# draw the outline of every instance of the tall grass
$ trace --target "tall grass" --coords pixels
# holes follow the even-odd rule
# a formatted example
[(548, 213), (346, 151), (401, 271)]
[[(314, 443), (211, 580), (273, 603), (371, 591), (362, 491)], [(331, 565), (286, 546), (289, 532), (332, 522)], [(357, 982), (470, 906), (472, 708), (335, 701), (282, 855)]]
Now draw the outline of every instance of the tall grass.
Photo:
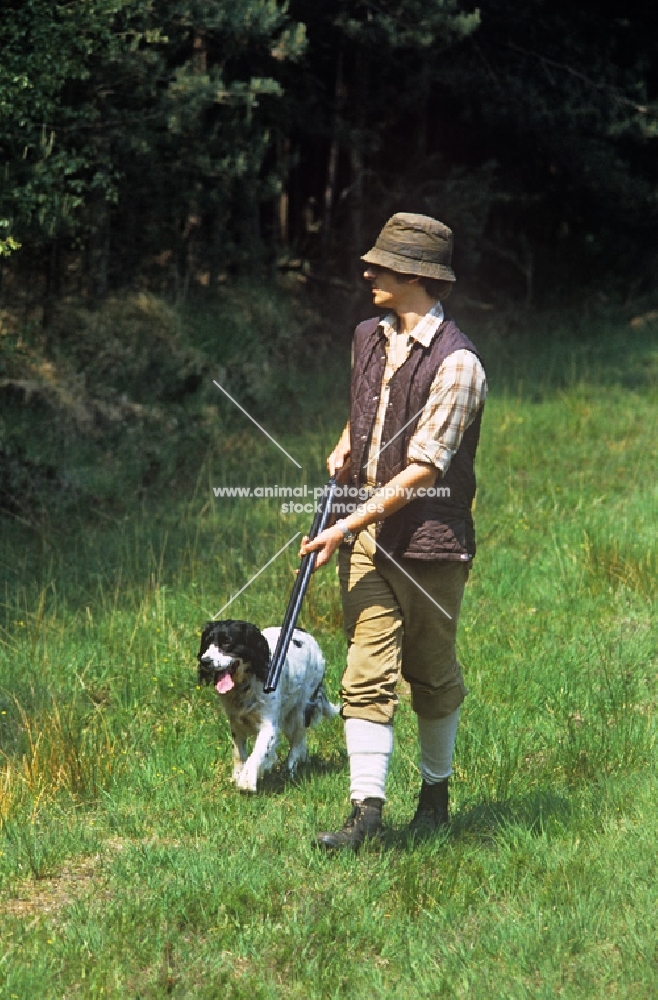
[[(315, 832), (341, 823), (347, 811), (346, 757), (340, 723), (325, 722), (310, 735), (311, 760), (293, 782), (277, 767), (256, 797), (242, 797), (230, 786), (229, 731), (212, 691), (196, 689), (195, 661), (199, 629), (309, 518), (283, 515), (276, 500), (215, 500), (212, 485), (323, 482), (322, 460), (345, 414), (284, 432), (283, 442), (305, 467), (301, 475), (253, 431), (230, 428), (203, 457), (184, 490), (143, 497), (115, 513), (92, 508), (73, 523), (31, 527), (14, 522), (2, 541), (3, 604), (0, 619), (0, 869), (0, 996), (268, 998), (462, 997), (545, 998), (651, 997), (657, 994), (655, 876), (656, 681), (655, 388), (623, 383), (640, 360), (603, 344), (619, 369), (614, 380), (594, 365), (567, 377), (560, 337), (544, 353), (542, 392), (526, 391), (532, 356), (506, 342), (506, 389), (494, 381), (483, 427), (477, 505), (479, 552), (461, 613), (460, 652), (470, 690), (460, 724), (452, 790), (455, 816), (450, 832), (416, 844), (405, 833), (419, 783), (414, 718), (405, 695), (397, 718), (384, 841), (355, 856), (323, 857), (311, 846)], [(329, 692), (336, 697), (345, 656), (336, 576), (332, 567), (315, 577), (301, 617), (325, 650)], [(298, 560), (290, 548), (225, 612), (264, 625), (280, 622)]]

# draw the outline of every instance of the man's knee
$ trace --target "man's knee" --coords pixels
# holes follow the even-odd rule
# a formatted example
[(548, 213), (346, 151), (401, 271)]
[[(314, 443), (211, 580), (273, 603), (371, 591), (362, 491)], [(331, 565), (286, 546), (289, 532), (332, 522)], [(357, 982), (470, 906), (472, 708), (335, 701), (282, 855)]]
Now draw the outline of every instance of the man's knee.
[(371, 722), (386, 725), (390, 725), (393, 721), (397, 705), (397, 697), (394, 701), (389, 700), (381, 702), (373, 702), (362, 704), (354, 704), (347, 700), (344, 701), (341, 708), (341, 716), (344, 720), (351, 719), (361, 719)]
[(451, 714), (461, 706), (468, 692), (461, 677), (449, 684), (437, 688), (426, 684), (410, 681), (411, 691), (411, 700), (412, 708), (416, 714), (429, 719), (438, 719), (443, 718)]

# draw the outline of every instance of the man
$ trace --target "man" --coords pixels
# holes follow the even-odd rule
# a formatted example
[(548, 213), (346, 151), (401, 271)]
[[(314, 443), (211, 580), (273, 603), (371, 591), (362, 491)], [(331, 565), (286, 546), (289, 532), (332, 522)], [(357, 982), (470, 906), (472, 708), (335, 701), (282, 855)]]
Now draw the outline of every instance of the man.
[(442, 305), (456, 281), (451, 265), (452, 233), (443, 223), (423, 215), (397, 213), (386, 223), (373, 248), (363, 257), (375, 304), (387, 314), (364, 322), (355, 330), (350, 419), (327, 463), (330, 473), (354, 488), (372, 491), (369, 499), (309, 543), (305, 537), (300, 553), (317, 552), (316, 569), (327, 563), (337, 548), (348, 654), (341, 694), (350, 769), (352, 812), (341, 831), (319, 833), (317, 842), (326, 849), (358, 849), (364, 839), (380, 832), (388, 766), (393, 747), (393, 717), (397, 703), (396, 686), (400, 673), (411, 685), (412, 707), (418, 718), (422, 787), (411, 829), (420, 834), (434, 831), (448, 822), (448, 786), (460, 707), (466, 691), (455, 653), (456, 630), (463, 592), (476, 547), (471, 511), (475, 490), (474, 462), (486, 389), (485, 375), (475, 347), (444, 314)]

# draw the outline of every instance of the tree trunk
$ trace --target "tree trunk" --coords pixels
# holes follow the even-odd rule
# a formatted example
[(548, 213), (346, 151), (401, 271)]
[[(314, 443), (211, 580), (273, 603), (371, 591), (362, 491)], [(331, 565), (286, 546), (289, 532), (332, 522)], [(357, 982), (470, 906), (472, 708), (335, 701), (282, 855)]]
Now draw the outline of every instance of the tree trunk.
[(258, 183), (258, 175), (251, 170), (245, 177), (240, 187), (242, 194), (242, 216), (239, 221), (240, 227), (241, 256), (240, 269), (244, 274), (251, 274), (254, 270), (259, 271), (262, 263), (262, 253)]
[(365, 110), (368, 106), (368, 63), (363, 50), (358, 50), (354, 74), (353, 101), (357, 107), (356, 126), (352, 133), (350, 147), (350, 204), (351, 226), (351, 261), (350, 270), (354, 279), (358, 281), (362, 271), (360, 256), (363, 251), (363, 215), (364, 195), (363, 186), (364, 166)]
[(363, 155), (361, 145), (361, 136), (357, 133), (353, 139), (350, 152), (351, 178), (351, 215), (352, 243), (352, 258), (351, 269), (358, 280), (362, 267), (360, 257), (362, 252), (363, 236)]
[(210, 287), (216, 290), (219, 286), (220, 273), (222, 262), (222, 250), (224, 231), (222, 209), (220, 205), (217, 205), (215, 211), (212, 227), (212, 235), (210, 259)]
[(417, 96), (418, 112), (418, 124), (416, 136), (416, 155), (419, 160), (427, 155), (428, 140), (429, 108), (431, 84), (430, 64), (426, 61), (422, 64), (419, 79)]
[(336, 177), (340, 140), (340, 132), (342, 109), (344, 98), (343, 54), (342, 47), (338, 54), (336, 72), (334, 102), (334, 114), (331, 139), (327, 167), (326, 181), (324, 195), (324, 208), (321, 245), (322, 245), (322, 257), (326, 260), (329, 250), (331, 235), (333, 206), (335, 198)]
[(55, 235), (52, 240), (50, 248), (49, 262), (46, 277), (45, 289), (42, 314), (42, 326), (45, 331), (51, 325), (53, 310), (56, 299), (60, 292), (60, 276), (59, 243), (58, 239)]
[(192, 62), (194, 75), (204, 75), (207, 71), (207, 47), (205, 37), (197, 32), (193, 40), (193, 51)]
[(99, 204), (98, 215), (96, 269), (96, 296), (100, 301), (107, 296), (109, 288), (109, 272), (111, 243), (110, 238), (110, 216), (107, 203), (104, 198)]
[(290, 138), (286, 136), (277, 140), (277, 156), (279, 164), (279, 171), (282, 181), (282, 186), (279, 194), (277, 208), (277, 238), (280, 251), (285, 253), (289, 246), (290, 235), (289, 230), (289, 200), (288, 185), (290, 150)]

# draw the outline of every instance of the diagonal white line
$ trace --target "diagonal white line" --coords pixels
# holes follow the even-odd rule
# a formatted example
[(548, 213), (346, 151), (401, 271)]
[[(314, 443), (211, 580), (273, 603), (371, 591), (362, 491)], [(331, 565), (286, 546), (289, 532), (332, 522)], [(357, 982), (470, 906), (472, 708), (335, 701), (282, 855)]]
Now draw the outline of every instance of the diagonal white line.
[(258, 422), (253, 418), (243, 406), (239, 403), (214, 379), (213, 382), (229, 399), (241, 412), (247, 416), (270, 441), (277, 447), (301, 470), (302, 467)]
[(297, 532), (262, 568), (257, 571), (257, 572), (216, 614), (212, 616), (212, 620), (217, 619), (220, 614), (239, 596), (248, 588), (251, 584), (271, 563), (275, 561), (281, 553), (298, 538), (301, 532)]
[(375, 539), (375, 544), (396, 567), (434, 604), (449, 620), (452, 620), (452, 616), (411, 576), (385, 549), (383, 549)]
[(423, 406), (393, 435), (388, 442), (379, 449), (375, 456), (369, 457), (365, 464), (361, 467), (365, 470), (369, 463), (372, 461), (376, 463), (379, 457), (382, 453), (406, 428), (411, 423), (422, 413), (424, 406)]

